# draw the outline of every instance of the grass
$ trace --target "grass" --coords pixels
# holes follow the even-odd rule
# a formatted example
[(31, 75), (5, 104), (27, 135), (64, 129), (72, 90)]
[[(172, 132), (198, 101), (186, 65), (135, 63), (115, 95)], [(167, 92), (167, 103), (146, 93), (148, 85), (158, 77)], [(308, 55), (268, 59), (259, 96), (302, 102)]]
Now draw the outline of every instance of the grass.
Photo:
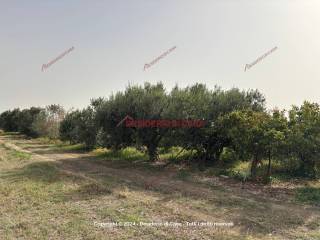
[(17, 132), (5, 132), (2, 130), (0, 130), (0, 135), (5, 136), (10, 136), (17, 135), (21, 135)]
[[(78, 199), (89, 193), (81, 192), (81, 186), (87, 186), (89, 183), (80, 178), (66, 174), (58, 169), (55, 164), (47, 162), (34, 162), (28, 157), (30, 162), (19, 168), (11, 162), (20, 162), (21, 158), (21, 154), (17, 154), (16, 151), (10, 150), (0, 147), (0, 151), (6, 158), (10, 159), (12, 168), (10, 170), (6, 169), (0, 169), (0, 209), (2, 217), (0, 219), (0, 232), (3, 239), (16, 239), (20, 238), (27, 239), (47, 239), (50, 235), (56, 233), (62, 239), (75, 239), (83, 237), (90, 239), (95, 239), (95, 236), (90, 233), (91, 229), (88, 224), (88, 218), (85, 216), (81, 206), (70, 204), (72, 199)], [(90, 190), (94, 186), (89, 186)], [(58, 232), (62, 232), (61, 236)]]
[(171, 147), (168, 149), (160, 149), (160, 159), (162, 159), (166, 161), (175, 162), (179, 163), (189, 159), (192, 157), (192, 151), (183, 149), (180, 147)]
[(74, 144), (61, 143), (57, 144), (51, 144), (50, 149), (50, 151), (53, 151), (58, 152), (56, 151), (63, 152), (85, 152), (89, 151), (84, 144)]
[(320, 206), (320, 188), (318, 187), (304, 187), (296, 190), (296, 200), (300, 202), (305, 203), (311, 204), (318, 205)]
[(49, 145), (51, 150), (60, 151), (80, 152), (88, 150), (87, 149), (84, 144), (71, 144), (67, 142), (62, 141), (58, 139), (52, 139), (45, 137), (41, 137), (36, 139), (36, 141), (40, 144)]
[(191, 173), (188, 171), (184, 169), (180, 169), (177, 174), (176, 177), (178, 179), (183, 180), (187, 180), (191, 177)]
[[(286, 199), (279, 201), (230, 186), (225, 182), (221, 184), (210, 183), (202, 184), (192, 181), (195, 174), (183, 168), (178, 171), (151, 171), (147, 168), (136, 168), (128, 164), (126, 168), (117, 168), (115, 163), (124, 159), (129, 162), (143, 162), (148, 160), (143, 153), (131, 148), (116, 153), (101, 149), (93, 152), (100, 160), (94, 161), (97, 157), (84, 157), (82, 153), (68, 154), (70, 150), (82, 149), (80, 147), (55, 145), (51, 143), (52, 152), (46, 154), (47, 158), (0, 146), (0, 239), (192, 239), (254, 239), (268, 240), (275, 239), (308, 239), (315, 240), (320, 238), (320, 208), (308, 205), (318, 201), (319, 186), (315, 185), (306, 190), (297, 190), (299, 200), (298, 204), (292, 203)], [(183, 227), (179, 228), (169, 227), (141, 227), (137, 226), (106, 228), (97, 226), (93, 223), (124, 222), (177, 222), (182, 223), (187, 222), (233, 222), (235, 226), (228, 228)], [(38, 141), (24, 141), (19, 139), (21, 146), (39, 145)], [(164, 159), (181, 151), (179, 149), (171, 149), (170, 154), (160, 153)], [(234, 169), (241, 171), (247, 169), (247, 165), (239, 165)], [(102, 162), (110, 162), (107, 166)], [(55, 160), (55, 155), (60, 156)]]
[[(250, 179), (251, 161), (235, 161), (234, 163), (230, 163), (223, 166), (216, 166), (212, 168), (207, 169), (206, 173), (210, 173), (213, 175), (226, 175), (240, 181), (245, 181)], [(298, 163), (291, 160), (283, 160), (282, 162), (278, 161), (272, 160), (271, 165), (271, 176), (270, 180), (275, 183), (279, 182), (288, 181), (299, 178), (295, 173), (298, 167)], [(257, 167), (257, 176), (263, 178), (266, 176), (268, 165), (268, 160), (262, 160), (262, 165)]]
[(29, 160), (31, 158), (31, 154), (30, 153), (22, 152), (16, 150), (12, 150), (10, 153), (11, 157), (19, 160)]
[[(97, 157), (114, 161), (122, 160), (127, 161), (148, 161), (148, 155), (144, 152), (140, 151), (133, 147), (129, 147), (115, 151), (110, 149), (100, 148), (94, 150), (93, 152)], [(162, 161), (171, 161), (178, 162), (189, 157), (190, 157), (191, 151), (183, 150), (179, 147), (172, 147), (168, 149), (160, 148), (159, 151), (159, 159)]]
[(111, 149), (100, 148), (96, 149), (93, 151), (94, 155), (100, 158), (105, 159), (112, 161), (124, 160), (125, 161), (147, 161), (148, 159), (147, 155), (144, 153), (143, 153), (132, 147), (128, 147), (117, 151), (109, 150)]

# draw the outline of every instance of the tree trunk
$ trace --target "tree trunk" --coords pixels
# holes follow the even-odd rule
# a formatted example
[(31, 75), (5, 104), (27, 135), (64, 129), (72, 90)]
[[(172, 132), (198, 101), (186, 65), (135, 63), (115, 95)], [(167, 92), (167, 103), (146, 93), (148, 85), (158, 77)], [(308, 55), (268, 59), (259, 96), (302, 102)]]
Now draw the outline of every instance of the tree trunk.
[(270, 177), (271, 175), (271, 152), (269, 149), (268, 156), (268, 161), (269, 159), (268, 166), (267, 177)]
[(258, 154), (255, 154), (252, 162), (251, 169), (251, 176), (254, 180), (256, 177), (256, 172), (258, 161)]
[(305, 176), (313, 178), (316, 176), (316, 165), (314, 160), (305, 160), (308, 158), (305, 158), (301, 153), (300, 155), (300, 159), (302, 163), (300, 167), (300, 171), (303, 176)]
[(149, 160), (153, 162), (158, 160), (159, 158), (159, 157), (156, 145), (149, 145), (148, 147), (147, 145)]

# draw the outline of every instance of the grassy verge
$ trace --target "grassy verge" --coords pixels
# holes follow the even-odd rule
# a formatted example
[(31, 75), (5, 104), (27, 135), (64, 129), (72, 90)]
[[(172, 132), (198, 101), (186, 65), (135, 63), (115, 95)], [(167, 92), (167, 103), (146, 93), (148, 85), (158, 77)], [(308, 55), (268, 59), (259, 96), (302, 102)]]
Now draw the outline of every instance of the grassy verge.
[[(115, 151), (110, 149), (100, 148), (94, 150), (93, 152), (97, 157), (102, 158), (113, 161), (123, 160), (126, 161), (148, 161), (148, 156), (145, 151), (140, 151), (133, 147), (129, 147)], [(160, 148), (159, 151), (159, 159), (164, 162), (168, 161), (177, 162), (181, 161), (184, 159), (190, 158), (191, 154), (191, 151), (183, 150), (182, 148), (178, 147), (172, 147), (168, 149)]]
[(31, 156), (14, 150), (9, 150), (0, 145), (1, 158), (6, 160), (6, 164), (0, 165), (0, 231), (1, 239), (49, 239), (51, 234), (56, 239), (95, 239), (100, 235), (95, 233), (94, 228), (89, 221), (88, 214), (80, 205), (72, 203), (80, 199), (90, 198), (91, 194), (97, 192), (106, 192), (107, 186), (100, 186), (99, 184), (93, 183), (75, 175), (62, 171), (52, 162), (42, 162), (34, 161)]

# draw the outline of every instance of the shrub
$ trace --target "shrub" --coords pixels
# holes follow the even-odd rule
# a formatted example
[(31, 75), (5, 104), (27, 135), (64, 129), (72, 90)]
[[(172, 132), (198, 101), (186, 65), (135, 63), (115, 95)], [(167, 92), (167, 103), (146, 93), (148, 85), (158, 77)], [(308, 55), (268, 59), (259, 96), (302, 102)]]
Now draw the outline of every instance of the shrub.
[(219, 158), (220, 161), (223, 165), (233, 163), (237, 161), (238, 160), (238, 156), (236, 152), (232, 149), (227, 147), (224, 147), (222, 152)]

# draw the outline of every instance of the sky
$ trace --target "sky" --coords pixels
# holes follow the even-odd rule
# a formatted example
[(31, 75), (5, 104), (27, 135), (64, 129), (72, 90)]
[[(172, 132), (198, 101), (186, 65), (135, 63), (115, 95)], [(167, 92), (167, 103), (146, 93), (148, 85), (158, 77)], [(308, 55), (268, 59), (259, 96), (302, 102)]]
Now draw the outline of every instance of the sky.
[[(86, 107), (89, 103), (91, 98), (106, 97), (115, 92), (124, 90), (130, 84), (156, 83), (162, 81), (168, 91), (177, 84), (182, 87), (202, 82), (212, 89), (216, 84), (224, 89), (235, 87), (242, 89), (257, 89), (265, 95), (268, 108), (290, 108), (292, 104), (299, 105), (305, 100), (320, 102), (320, 0), (314, 0), (103, 0), (70, 0), (66, 1), (32, 0), (25, 1), (11, 0), (0, 0), (0, 112), (17, 107), (26, 108), (33, 106), (44, 106), (52, 103), (63, 105), (66, 109)], [(250, 64), (274, 47), (278, 49), (244, 72), (245, 64)], [(173, 47), (177, 48), (144, 71), (144, 65), (152, 61)], [(42, 65), (48, 63), (72, 47), (75, 48), (42, 72)]]

